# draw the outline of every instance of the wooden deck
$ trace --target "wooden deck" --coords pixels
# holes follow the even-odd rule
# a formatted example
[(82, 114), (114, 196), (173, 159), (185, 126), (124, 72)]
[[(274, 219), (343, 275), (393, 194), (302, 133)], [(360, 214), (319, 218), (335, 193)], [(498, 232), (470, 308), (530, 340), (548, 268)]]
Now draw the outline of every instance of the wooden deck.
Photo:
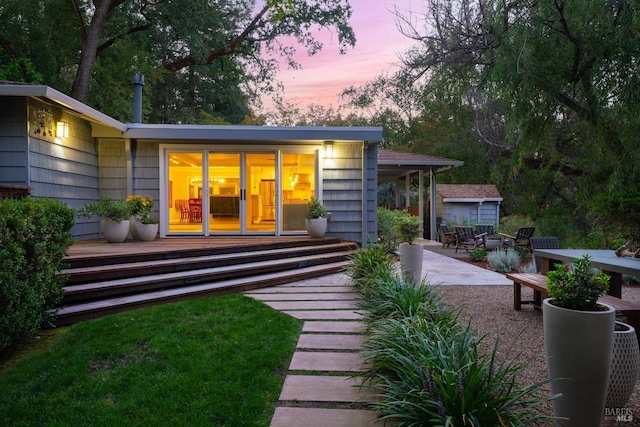
[(157, 254), (171, 252), (179, 252), (212, 248), (213, 249), (246, 247), (309, 241), (316, 242), (324, 239), (312, 239), (308, 237), (279, 237), (265, 236), (255, 237), (223, 237), (165, 238), (147, 242), (135, 240), (128, 240), (122, 243), (109, 243), (103, 239), (88, 240), (74, 242), (68, 251), (66, 259), (70, 261), (74, 260), (108, 256), (125, 257), (130, 255), (151, 254)]
[(58, 308), (56, 324), (63, 325), (136, 308), (270, 286), (334, 273), (343, 269), (348, 262), (349, 257), (357, 248), (354, 242), (343, 242), (340, 238), (274, 237), (215, 237), (211, 238), (167, 238), (150, 242), (132, 241), (121, 243), (108, 243), (103, 240), (81, 241), (73, 244), (65, 259), (67, 266), (61, 273), (67, 276), (62, 303)]

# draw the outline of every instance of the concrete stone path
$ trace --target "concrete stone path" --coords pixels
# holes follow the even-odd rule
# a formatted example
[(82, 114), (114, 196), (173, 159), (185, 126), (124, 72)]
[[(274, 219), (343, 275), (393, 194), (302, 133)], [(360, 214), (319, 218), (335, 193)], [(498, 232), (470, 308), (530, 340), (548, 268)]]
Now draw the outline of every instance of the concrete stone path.
[(271, 427), (317, 427), (336, 426), (352, 427), (371, 426), (376, 420), (375, 413), (366, 406), (375, 399), (371, 390), (362, 386), (361, 380), (352, 378), (353, 374), (361, 369), (362, 361), (360, 353), (362, 324), (356, 320), (362, 316), (354, 305), (355, 295), (347, 284), (347, 277), (340, 273), (319, 278), (247, 292), (248, 296), (264, 302), (273, 308), (305, 321), (289, 368), (272, 422)]
[[(368, 404), (375, 401), (374, 392), (350, 376), (363, 367), (360, 353), (362, 325), (358, 320), (363, 316), (354, 306), (355, 295), (348, 285), (348, 278), (341, 273), (318, 278), (250, 291), (245, 294), (298, 319), (304, 320), (302, 331), (288, 371), (275, 413), (270, 427), (360, 427), (373, 425), (378, 420)], [(430, 251), (425, 250), (423, 260), (423, 274), (432, 285), (513, 285), (504, 276)], [(431, 242), (422, 242), (427, 249)]]

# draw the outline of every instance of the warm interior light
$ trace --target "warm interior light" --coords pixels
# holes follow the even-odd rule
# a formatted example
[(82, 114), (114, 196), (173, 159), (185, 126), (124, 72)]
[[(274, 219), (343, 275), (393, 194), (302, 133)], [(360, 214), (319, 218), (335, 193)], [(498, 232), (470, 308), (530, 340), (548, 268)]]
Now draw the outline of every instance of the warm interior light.
[(326, 141), (325, 144), (325, 158), (330, 159), (334, 158), (333, 157), (333, 141)]
[(63, 121), (58, 121), (60, 122), (57, 122), (56, 132), (56, 136), (59, 138), (65, 138), (65, 139), (69, 137), (69, 125), (68, 123)]

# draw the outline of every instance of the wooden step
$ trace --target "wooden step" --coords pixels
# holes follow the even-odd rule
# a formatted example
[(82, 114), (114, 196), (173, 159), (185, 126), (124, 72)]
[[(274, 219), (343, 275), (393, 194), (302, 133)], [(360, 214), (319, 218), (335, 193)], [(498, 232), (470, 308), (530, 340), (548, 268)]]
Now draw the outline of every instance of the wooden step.
[[(344, 242), (338, 237), (326, 237), (321, 239), (300, 238), (261, 242), (260, 239), (229, 239), (233, 244), (225, 244), (225, 238), (211, 238), (211, 245), (207, 244), (207, 239), (192, 239), (200, 244), (196, 246), (183, 240), (161, 239), (153, 245), (147, 245), (143, 242), (126, 243), (106, 246), (108, 250), (103, 253), (88, 253), (81, 254), (75, 253), (64, 258), (70, 269), (104, 265), (111, 265), (162, 260), (178, 259), (194, 257), (226, 254), (253, 251), (258, 252), (278, 249), (282, 249), (338, 243), (355, 246), (354, 242)], [(80, 247), (83, 242), (79, 242)]]
[(137, 261), (112, 265), (95, 265), (65, 269), (60, 272), (68, 276), (66, 284), (71, 285), (107, 280), (187, 271), (192, 270), (236, 265), (242, 263), (275, 260), (286, 258), (299, 257), (305, 255), (317, 255), (355, 249), (355, 245), (341, 242), (337, 243), (308, 245), (303, 247), (292, 247), (263, 250), (255, 250), (211, 255), (143, 261)]
[(345, 261), (353, 251), (341, 251), (278, 259), (271, 259), (267, 261), (245, 262), (211, 268), (188, 269), (184, 271), (122, 278), (82, 284), (65, 286), (65, 292), (62, 303), (66, 304), (93, 299), (97, 299), (167, 288), (192, 285), (200, 283), (233, 278), (238, 278), (265, 273), (299, 269), (309, 266)]
[(331, 274), (341, 271), (346, 267), (349, 261), (341, 261), (331, 263), (299, 268), (283, 272), (282, 271), (239, 278), (234, 278), (213, 282), (148, 292), (122, 297), (105, 299), (97, 301), (66, 306), (61, 308), (57, 314), (56, 325), (60, 326), (70, 324), (132, 309), (172, 302), (242, 291), (263, 287), (267, 287)]

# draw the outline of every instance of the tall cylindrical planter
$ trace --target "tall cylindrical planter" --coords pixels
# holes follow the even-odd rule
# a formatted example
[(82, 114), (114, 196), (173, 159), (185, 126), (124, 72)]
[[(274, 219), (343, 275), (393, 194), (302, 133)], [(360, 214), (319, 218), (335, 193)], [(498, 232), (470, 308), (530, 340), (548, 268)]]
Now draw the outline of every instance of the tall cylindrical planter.
[(422, 245), (418, 244), (411, 244), (403, 243), (399, 245), (399, 252), (402, 275), (405, 281), (410, 282), (417, 283), (421, 281), (422, 275), (423, 251)]
[(101, 231), (103, 236), (108, 242), (113, 243), (120, 243), (125, 241), (130, 231), (130, 224), (129, 220), (123, 220), (119, 222), (108, 219), (102, 219), (100, 225), (101, 223)]
[(556, 307), (548, 298), (543, 301), (543, 322), (546, 358), (552, 396), (557, 394), (561, 396), (552, 401), (554, 416), (558, 418), (559, 425), (578, 427), (600, 427), (604, 415), (605, 401), (611, 368), (615, 315), (615, 310), (610, 306), (601, 304), (603, 311), (580, 311)]
[(605, 407), (610, 409), (609, 413), (616, 413), (615, 409), (624, 408), (634, 390), (638, 377), (640, 366), (640, 352), (635, 328), (623, 322), (615, 322), (615, 326), (613, 350), (613, 358), (611, 367), (610, 380), (606, 400)]

